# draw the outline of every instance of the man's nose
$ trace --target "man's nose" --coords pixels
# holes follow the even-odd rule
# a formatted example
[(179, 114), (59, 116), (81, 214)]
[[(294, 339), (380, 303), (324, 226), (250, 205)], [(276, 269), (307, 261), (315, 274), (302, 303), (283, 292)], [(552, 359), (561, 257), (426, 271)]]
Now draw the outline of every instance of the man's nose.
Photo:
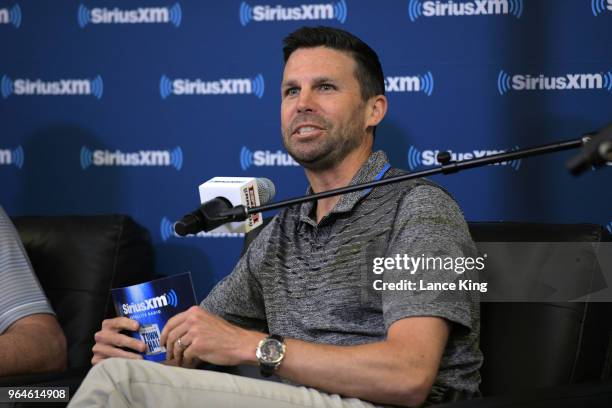
[(302, 89), (299, 94), (297, 104), (297, 111), (301, 113), (304, 112), (311, 112), (315, 110), (315, 102), (313, 98), (314, 96), (310, 90)]

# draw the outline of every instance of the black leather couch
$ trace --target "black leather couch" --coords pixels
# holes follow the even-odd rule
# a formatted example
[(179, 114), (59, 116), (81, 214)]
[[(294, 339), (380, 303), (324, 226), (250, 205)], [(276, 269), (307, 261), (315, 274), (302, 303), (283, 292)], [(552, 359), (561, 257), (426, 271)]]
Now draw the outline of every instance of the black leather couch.
[[(94, 342), (94, 333), (98, 331), (104, 318), (115, 316), (109, 294), (111, 288), (131, 285), (152, 279), (154, 268), (153, 250), (148, 231), (125, 215), (101, 215), (97, 216), (28, 216), (11, 218), (20, 235), (38, 278), (48, 297), (67, 338), (68, 352), (68, 368), (65, 372), (7, 377), (0, 377), (0, 386), (70, 386), (70, 395), (74, 394), (91, 365), (92, 349)], [(39, 402), (30, 405), (40, 407)], [(29, 404), (19, 404), (15, 406), (26, 406)]]

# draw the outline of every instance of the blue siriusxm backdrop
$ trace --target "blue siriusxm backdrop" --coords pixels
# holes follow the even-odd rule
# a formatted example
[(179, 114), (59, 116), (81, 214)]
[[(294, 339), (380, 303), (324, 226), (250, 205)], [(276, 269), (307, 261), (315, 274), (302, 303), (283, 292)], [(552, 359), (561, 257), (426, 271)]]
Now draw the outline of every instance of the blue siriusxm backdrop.
[[(172, 234), (170, 224), (199, 203), (197, 185), (214, 176), (265, 176), (276, 182), (278, 199), (301, 195), (307, 186), (302, 170), (285, 155), (280, 138), (279, 111), (282, 68), (281, 38), (302, 25), (330, 25), (349, 30), (368, 42), (379, 53), (385, 73), (390, 109), (377, 134), (376, 147), (386, 150), (394, 166), (412, 169), (432, 167), (437, 150), (450, 150), (460, 159), (576, 137), (612, 121), (612, 0), (457, 0), (333, 1), (326, 3), (299, 1), (234, 1), (94, 0), (47, 2), (28, 0), (0, 0), (0, 35), (3, 53), (0, 62), (0, 202), (10, 215), (128, 213), (151, 231), (156, 249), (158, 273), (170, 274), (192, 271), (198, 299), (203, 297), (215, 282), (230, 272), (239, 255), (241, 237), (203, 236), (179, 239)], [(611, 167), (575, 179), (563, 167), (571, 151), (543, 158), (530, 159), (434, 178), (454, 194), (469, 220), (501, 220), (598, 223), (612, 228)]]

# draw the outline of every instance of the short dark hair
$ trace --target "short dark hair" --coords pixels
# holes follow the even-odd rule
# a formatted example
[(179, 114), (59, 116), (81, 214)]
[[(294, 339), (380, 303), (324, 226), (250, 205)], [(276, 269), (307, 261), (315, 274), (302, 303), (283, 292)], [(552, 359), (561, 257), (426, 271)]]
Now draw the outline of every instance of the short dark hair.
[(300, 48), (311, 48), (322, 46), (350, 53), (356, 62), (355, 76), (360, 85), (362, 99), (366, 101), (372, 97), (378, 95), (385, 95), (384, 77), (381, 64), (377, 54), (373, 49), (360, 39), (348, 32), (340, 29), (329, 27), (320, 26), (318, 27), (303, 27), (293, 32), (283, 39), (283, 45), (284, 62), (286, 63), (292, 53)]

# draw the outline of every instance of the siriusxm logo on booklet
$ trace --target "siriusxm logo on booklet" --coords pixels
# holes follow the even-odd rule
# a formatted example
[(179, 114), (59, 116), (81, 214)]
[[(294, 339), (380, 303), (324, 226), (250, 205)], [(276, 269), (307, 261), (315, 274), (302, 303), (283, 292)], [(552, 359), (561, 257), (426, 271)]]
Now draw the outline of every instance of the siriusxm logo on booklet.
[(194, 235), (188, 235), (183, 237), (176, 234), (174, 227), (174, 223), (167, 218), (166, 217), (162, 217), (160, 225), (160, 231), (161, 237), (164, 242), (168, 241), (171, 238), (177, 238), (181, 239), (188, 238), (243, 238), (245, 234), (243, 233), (231, 233), (225, 232), (221, 233), (213, 232), (200, 232)]
[(469, 16), (492, 15), (511, 15), (520, 18), (523, 11), (523, 0), (472, 0), (468, 1), (462, 0), (433, 1), (413, 0), (409, 0), (408, 5), (408, 14), (411, 21), (414, 22), (421, 17)]
[(591, 0), (591, 9), (594, 16), (597, 16), (603, 13), (607, 10), (608, 12), (612, 12), (612, 0)]
[(429, 96), (432, 94), (434, 86), (434, 78), (429, 70), (425, 74), (417, 76), (389, 76), (385, 78), (385, 92), (422, 92)]
[(0, 165), (13, 165), (19, 169), (22, 169), (24, 162), (24, 150), (22, 146), (18, 146), (14, 149), (0, 149)]
[(145, 299), (141, 302), (126, 303), (122, 304), (122, 311), (124, 315), (129, 315), (142, 312), (158, 309), (169, 306), (177, 307), (178, 303), (178, 297), (175, 291), (172, 289), (166, 293), (165, 293), (160, 296)]
[(556, 76), (521, 74), (511, 75), (500, 69), (497, 80), (497, 86), (499, 94), (503, 95), (511, 91), (537, 91), (560, 90), (592, 90), (597, 89), (606, 90), (612, 93), (612, 71), (593, 73), (575, 73)]
[[(438, 150), (420, 150), (412, 146), (410, 146), (407, 153), (408, 165), (411, 171), (423, 166), (437, 166), (442, 164), (437, 161), (437, 155), (442, 151)], [(515, 151), (519, 149), (517, 145), (513, 148), (508, 150), (475, 150), (467, 152), (454, 152), (450, 150), (446, 150), (451, 154), (451, 159), (454, 161), (467, 160), (489, 156), (510, 151)], [(514, 160), (495, 164), (495, 165), (508, 166), (517, 171), (519, 170), (521, 163), (521, 159)]]
[(267, 166), (275, 166), (279, 167), (292, 166), (300, 166), (288, 153), (278, 150), (274, 152), (267, 150), (262, 150), (250, 151), (247, 147), (243, 146), (240, 152), (240, 167), (245, 171), (252, 166), (258, 167)]
[(242, 26), (246, 26), (250, 22), (295, 21), (318, 20), (336, 20), (341, 23), (345, 23), (347, 18), (347, 5), (345, 0), (340, 0), (332, 3), (314, 4), (302, 4), (298, 6), (291, 7), (287, 7), (279, 5), (274, 6), (266, 5), (258, 5), (252, 6), (245, 2), (241, 3), (239, 9), (239, 20)]
[(167, 23), (179, 28), (182, 20), (182, 10), (179, 3), (175, 3), (172, 7), (142, 7), (131, 9), (120, 9), (116, 7), (111, 9), (107, 8), (87, 8), (84, 4), (79, 5), (77, 12), (77, 20), (80, 28), (84, 28), (89, 24), (163, 24)]
[(103, 81), (100, 74), (93, 79), (62, 79), (54, 81), (44, 81), (40, 79), (33, 80), (29, 79), (13, 79), (3, 74), (0, 83), (0, 95), (5, 99), (12, 95), (23, 96), (35, 95), (54, 96), (74, 96), (91, 95), (100, 100), (103, 95)]
[(186, 95), (233, 95), (252, 94), (261, 99), (264, 96), (265, 86), (263, 75), (258, 74), (253, 78), (244, 78), (222, 79), (211, 81), (206, 81), (199, 79), (194, 80), (186, 79), (171, 79), (164, 75), (161, 76), (159, 87), (161, 98), (164, 99), (171, 95), (175, 95), (179, 96)]
[(0, 8), (0, 24), (4, 24), (11, 25), (16, 28), (20, 27), (22, 20), (22, 14), (20, 6), (16, 4), (9, 8)]
[(181, 147), (177, 147), (171, 151), (167, 150), (141, 150), (137, 152), (130, 152), (128, 153), (117, 150), (113, 151), (105, 150), (92, 150), (82, 145), (80, 153), (80, 163), (83, 171), (91, 166), (133, 166), (137, 167), (142, 166), (172, 166), (177, 170), (181, 170), (183, 163), (183, 153)]

